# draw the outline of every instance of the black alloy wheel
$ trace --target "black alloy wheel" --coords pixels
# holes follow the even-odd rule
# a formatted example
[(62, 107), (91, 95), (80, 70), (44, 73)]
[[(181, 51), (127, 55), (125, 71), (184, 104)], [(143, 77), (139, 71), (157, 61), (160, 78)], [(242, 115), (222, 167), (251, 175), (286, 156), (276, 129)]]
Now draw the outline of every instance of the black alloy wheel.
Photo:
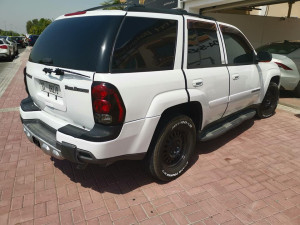
[(195, 145), (196, 141), (196, 131), (195, 126), (193, 122), (189, 117), (184, 115), (180, 115), (175, 117), (167, 122), (166, 125), (157, 130), (157, 137), (151, 145), (146, 160), (147, 169), (153, 177), (162, 181), (169, 181), (174, 179), (181, 175), (189, 164), (189, 160), (194, 150)]
[(270, 117), (275, 114), (275, 109), (277, 108), (279, 97), (279, 91), (278, 86), (276, 83), (272, 82), (270, 82), (270, 84), (263, 100), (259, 108), (257, 113), (259, 118), (266, 118)]

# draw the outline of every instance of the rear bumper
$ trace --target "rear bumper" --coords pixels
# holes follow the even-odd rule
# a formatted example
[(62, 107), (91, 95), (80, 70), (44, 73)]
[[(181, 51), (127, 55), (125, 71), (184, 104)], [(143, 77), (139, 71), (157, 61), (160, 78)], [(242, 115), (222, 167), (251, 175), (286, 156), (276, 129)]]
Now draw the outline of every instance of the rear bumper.
[(283, 87), (284, 90), (292, 91), (296, 88), (298, 83), (300, 80), (300, 76), (299, 72), (295, 70), (286, 72), (282, 69), (280, 69), (281, 73), (280, 83), (281, 87)]
[(0, 53), (0, 57), (8, 57), (9, 56), (9, 52), (5, 53)]
[(56, 130), (48, 126), (40, 120), (22, 120), (24, 131), (29, 141), (33, 143), (37, 146), (46, 154), (54, 157), (61, 160), (65, 159), (72, 162), (80, 164), (87, 163), (97, 164), (104, 165), (108, 165), (114, 163), (115, 161), (128, 159), (131, 160), (139, 160), (144, 157), (144, 153), (135, 154), (129, 155), (124, 155), (116, 157), (105, 159), (96, 159), (94, 155), (91, 152), (77, 148), (77, 146), (69, 143), (63, 142), (61, 143), (56, 141)]
[(90, 163), (107, 165), (119, 160), (129, 159), (130, 160), (138, 160), (143, 158), (147, 151), (154, 131), (156, 127), (159, 117), (140, 120), (125, 124), (118, 130), (112, 130), (99, 127), (93, 129), (89, 131), (78, 128), (69, 124), (64, 123), (57, 118), (42, 111), (35, 105), (30, 97), (22, 101), (20, 109), (21, 119), (24, 127), (24, 131), (29, 140), (41, 148), (43, 152), (58, 159), (65, 159), (77, 163)]

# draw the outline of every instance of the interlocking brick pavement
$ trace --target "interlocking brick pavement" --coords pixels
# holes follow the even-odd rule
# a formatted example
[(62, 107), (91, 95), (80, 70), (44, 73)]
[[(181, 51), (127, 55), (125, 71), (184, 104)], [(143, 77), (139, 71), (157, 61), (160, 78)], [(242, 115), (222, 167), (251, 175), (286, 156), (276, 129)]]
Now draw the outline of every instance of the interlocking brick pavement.
[[(66, 161), (60, 161), (43, 154), (41, 150), (28, 141), (23, 132), (18, 111), (0, 111), (0, 224), (122, 224), (239, 224), (300, 224), (300, 119), (292, 113), (280, 110), (273, 117), (262, 120), (251, 120), (219, 138), (208, 142), (197, 144), (194, 157), (189, 169), (177, 180), (167, 183), (156, 182), (145, 174), (142, 168), (142, 162), (130, 161), (124, 161), (118, 162), (106, 168), (102, 168), (96, 165), (91, 165), (85, 170), (77, 170), (75, 165)], [(18, 107), (20, 99), (25, 97), (23, 82), (22, 67), (20, 69), (0, 100), (0, 109)]]

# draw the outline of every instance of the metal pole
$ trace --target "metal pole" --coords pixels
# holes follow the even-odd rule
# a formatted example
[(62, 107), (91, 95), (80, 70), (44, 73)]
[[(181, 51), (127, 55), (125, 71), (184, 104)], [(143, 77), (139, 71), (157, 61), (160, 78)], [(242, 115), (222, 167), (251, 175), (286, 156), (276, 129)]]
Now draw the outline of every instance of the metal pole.
[(290, 18), (291, 14), (292, 8), (294, 1), (289, 1), (288, 4), (289, 8), (288, 9), (288, 13), (287, 18)]

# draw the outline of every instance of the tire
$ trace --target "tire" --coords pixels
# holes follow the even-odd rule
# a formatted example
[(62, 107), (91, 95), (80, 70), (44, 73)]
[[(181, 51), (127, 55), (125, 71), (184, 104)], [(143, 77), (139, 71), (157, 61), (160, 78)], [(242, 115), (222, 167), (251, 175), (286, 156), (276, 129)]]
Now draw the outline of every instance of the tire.
[(296, 97), (300, 98), (300, 80), (297, 86), (294, 90), (294, 93)]
[(9, 62), (12, 62), (14, 57), (10, 54), (7, 58), (8, 63)]
[(269, 86), (264, 98), (257, 111), (257, 116), (262, 119), (270, 117), (275, 114), (275, 111), (277, 107), (279, 98), (279, 91), (278, 86), (276, 83), (272, 82), (270, 82)]
[(151, 143), (146, 159), (146, 168), (152, 177), (162, 181), (170, 181), (175, 179), (181, 175), (189, 164), (189, 159), (193, 153), (196, 141), (196, 131), (195, 126), (192, 120), (188, 117), (184, 115), (180, 115), (172, 118), (158, 129), (155, 134), (153, 143)]

